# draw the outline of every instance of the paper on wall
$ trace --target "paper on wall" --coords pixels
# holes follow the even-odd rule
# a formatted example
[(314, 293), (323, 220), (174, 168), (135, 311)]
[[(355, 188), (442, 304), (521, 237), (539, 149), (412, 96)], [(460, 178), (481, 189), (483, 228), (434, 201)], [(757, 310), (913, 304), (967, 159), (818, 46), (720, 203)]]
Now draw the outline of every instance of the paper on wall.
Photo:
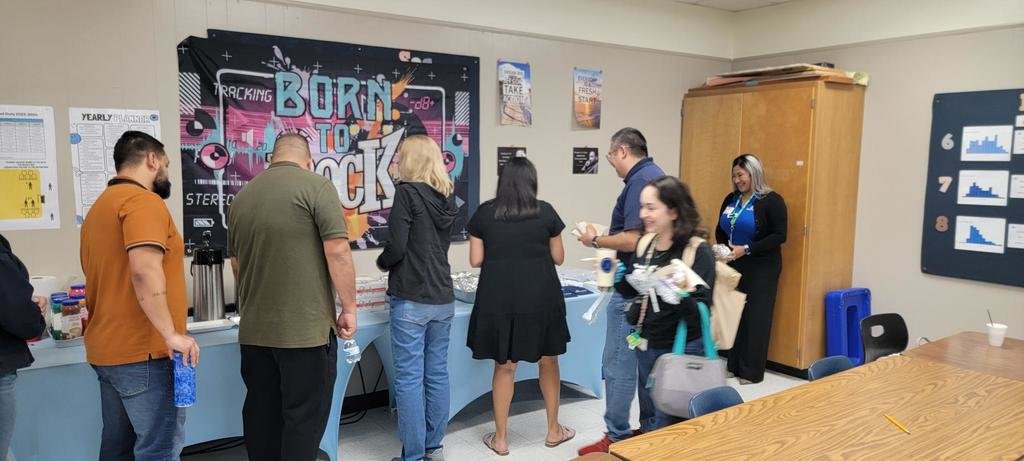
[(11, 105), (0, 105), (0, 230), (56, 229), (60, 227), (59, 191), (52, 107)]
[(115, 174), (113, 155), (114, 145), (123, 133), (130, 130), (142, 131), (160, 140), (160, 116), (158, 111), (149, 110), (80, 108), (71, 107), (69, 112), (71, 153), (75, 194), (75, 202), (76, 225), (81, 225), (89, 209), (106, 187), (107, 183)]

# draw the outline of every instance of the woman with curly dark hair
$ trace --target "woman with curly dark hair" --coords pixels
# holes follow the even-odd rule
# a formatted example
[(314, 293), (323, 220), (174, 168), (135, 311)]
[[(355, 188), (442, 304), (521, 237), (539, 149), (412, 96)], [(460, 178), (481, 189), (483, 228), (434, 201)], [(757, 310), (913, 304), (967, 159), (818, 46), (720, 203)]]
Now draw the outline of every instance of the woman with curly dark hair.
[(685, 354), (703, 355), (702, 336), (698, 302), (711, 306), (713, 284), (715, 280), (715, 259), (708, 242), (701, 242), (697, 247), (691, 269), (705, 281), (686, 297), (670, 300), (657, 296), (657, 313), (652, 307), (654, 300), (646, 299), (628, 280), (628, 275), (644, 266), (663, 267), (671, 264), (672, 260), (680, 260), (692, 237), (706, 238), (707, 234), (700, 226), (700, 217), (687, 186), (676, 177), (664, 176), (650, 182), (642, 191), (640, 217), (647, 234), (653, 234), (653, 239), (641, 238), (632, 266), (626, 268), (626, 276), (615, 284), (615, 289), (626, 298), (636, 298), (626, 316), (632, 325), (640, 324), (634, 334), (634, 340), (639, 343), (635, 349), (638, 363), (638, 390), (641, 430), (646, 433), (677, 422), (679, 418), (658, 411), (655, 407), (646, 384), (656, 361), (663, 354), (671, 353), (678, 325), (681, 320), (685, 322), (687, 332)]

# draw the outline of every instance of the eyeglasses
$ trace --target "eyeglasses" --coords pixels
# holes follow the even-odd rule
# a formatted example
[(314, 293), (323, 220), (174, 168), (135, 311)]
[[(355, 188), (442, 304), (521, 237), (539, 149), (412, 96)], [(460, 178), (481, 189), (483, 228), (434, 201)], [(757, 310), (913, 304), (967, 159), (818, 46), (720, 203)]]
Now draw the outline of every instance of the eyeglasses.
[(619, 149), (624, 148), (629, 148), (629, 146), (625, 145), (619, 145), (617, 146), (606, 153), (606, 159), (610, 160), (612, 156), (613, 153), (616, 153)]

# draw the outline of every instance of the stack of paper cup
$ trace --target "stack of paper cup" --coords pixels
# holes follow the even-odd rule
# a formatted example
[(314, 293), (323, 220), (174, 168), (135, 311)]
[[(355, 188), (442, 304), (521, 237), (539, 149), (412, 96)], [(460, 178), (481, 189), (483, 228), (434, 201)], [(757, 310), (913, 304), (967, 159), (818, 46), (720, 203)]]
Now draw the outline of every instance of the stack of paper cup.
[(33, 296), (40, 296), (48, 298), (53, 293), (59, 291), (58, 281), (55, 276), (43, 275), (45, 276), (33, 276), (30, 278), (30, 282), (33, 287)]
[[(33, 296), (39, 296), (45, 298), (49, 302), (51, 294), (60, 290), (60, 283), (56, 276), (34, 276), (30, 277), (30, 283), (33, 287)], [(49, 329), (52, 323), (52, 313), (50, 308), (45, 308), (43, 312), (46, 328)]]

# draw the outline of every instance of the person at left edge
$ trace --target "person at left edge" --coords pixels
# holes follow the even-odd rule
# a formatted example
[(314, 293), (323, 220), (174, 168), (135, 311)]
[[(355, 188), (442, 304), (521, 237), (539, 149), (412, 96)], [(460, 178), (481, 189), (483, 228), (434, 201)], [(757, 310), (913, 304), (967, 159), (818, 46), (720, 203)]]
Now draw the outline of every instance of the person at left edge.
[(45, 322), (41, 311), (47, 304), (45, 298), (32, 296), (33, 290), (27, 269), (14, 254), (8, 241), (0, 234), (0, 457), (7, 456), (13, 434), (15, 419), (15, 383), (17, 376), (17, 369), (29, 366), (34, 361), (25, 340), (37, 337), (45, 330)]
[(84, 338), (87, 360), (93, 367), (99, 379), (103, 426), (99, 459), (103, 461), (120, 460), (177, 460), (182, 449), (185, 409), (174, 407), (173, 352), (181, 352), (184, 363), (196, 366), (199, 360), (199, 347), (193, 338), (185, 335), (187, 308), (184, 268), (184, 243), (163, 200), (170, 196), (169, 159), (161, 142), (144, 132), (126, 131), (115, 144), (113, 158), (117, 174), (89, 210), (81, 227), (81, 266), (86, 279), (86, 294), (90, 308), (90, 322)]
[[(237, 193), (228, 216), (228, 250), (237, 283), (240, 318), (239, 333), (241, 375), (247, 390), (242, 412), (244, 438), (250, 461), (314, 461), (329, 418), (337, 369), (337, 335), (347, 339), (355, 337), (356, 328), (355, 279), (348, 234), (337, 189), (330, 179), (313, 172), (313, 162), (307, 139), (297, 132), (279, 135), (274, 144), (271, 164)], [(343, 311), (336, 316), (334, 289), (338, 294)]]

